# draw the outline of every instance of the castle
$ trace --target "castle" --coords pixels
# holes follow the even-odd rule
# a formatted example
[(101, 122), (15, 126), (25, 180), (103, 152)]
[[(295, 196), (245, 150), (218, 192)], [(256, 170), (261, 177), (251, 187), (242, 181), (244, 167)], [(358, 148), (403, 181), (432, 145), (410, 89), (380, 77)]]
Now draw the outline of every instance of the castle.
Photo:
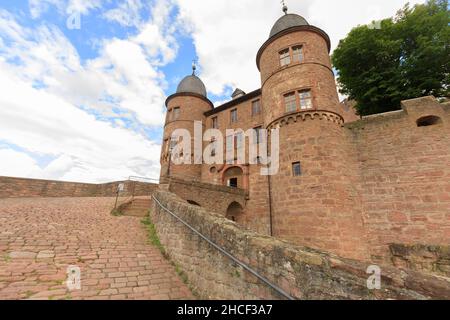
[[(246, 228), (301, 245), (328, 251), (344, 257), (375, 261), (392, 262), (393, 250), (399, 246), (418, 245), (439, 247), (450, 243), (450, 104), (438, 102), (434, 97), (425, 97), (402, 102), (402, 110), (359, 119), (346, 104), (339, 102), (335, 78), (330, 59), (330, 39), (326, 32), (309, 24), (302, 16), (286, 12), (273, 26), (268, 39), (261, 47), (256, 56), (256, 63), (261, 75), (261, 88), (249, 93), (236, 88), (231, 101), (215, 108), (207, 96), (205, 85), (194, 73), (181, 81), (175, 93), (166, 99), (167, 113), (161, 157), (161, 184), (178, 180), (178, 187), (172, 190), (189, 203), (213, 209)], [(280, 129), (279, 173), (271, 176), (261, 176), (260, 171), (261, 164), (224, 164), (220, 165), (192, 164), (174, 165), (171, 160), (171, 136), (176, 129), (187, 129), (194, 137), (194, 123), (200, 121), (204, 130), (212, 128), (220, 130), (226, 136), (226, 129)], [(225, 143), (235, 137), (227, 137)]]

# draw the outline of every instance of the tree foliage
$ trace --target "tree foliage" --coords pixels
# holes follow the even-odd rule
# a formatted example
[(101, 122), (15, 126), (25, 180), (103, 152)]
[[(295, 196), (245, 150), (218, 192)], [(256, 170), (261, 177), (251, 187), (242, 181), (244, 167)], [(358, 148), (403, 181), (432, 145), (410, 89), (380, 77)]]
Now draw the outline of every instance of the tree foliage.
[(332, 57), (334, 66), (338, 72), (338, 80), (341, 88), (340, 92), (357, 101), (356, 109), (360, 115), (367, 115), (400, 109), (400, 101), (428, 95), (440, 96), (449, 96), (450, 70), (450, 33), (448, 5), (448, 0), (430, 0), (425, 4), (417, 5), (412, 8), (407, 5), (397, 13), (395, 17), (382, 20), (379, 29), (368, 26), (359, 26), (353, 29), (345, 39), (340, 42)]

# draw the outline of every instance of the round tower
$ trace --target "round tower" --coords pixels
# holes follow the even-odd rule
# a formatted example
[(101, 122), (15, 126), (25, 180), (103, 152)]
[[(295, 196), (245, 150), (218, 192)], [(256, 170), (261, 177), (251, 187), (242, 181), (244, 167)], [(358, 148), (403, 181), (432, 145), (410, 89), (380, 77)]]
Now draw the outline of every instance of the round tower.
[(361, 244), (364, 234), (361, 210), (356, 189), (357, 167), (356, 159), (343, 127), (344, 121), (341, 114), (335, 79), (330, 60), (330, 37), (322, 30), (309, 24), (306, 19), (296, 14), (288, 14), (285, 6), (285, 14), (274, 25), (267, 40), (262, 46), (257, 55), (257, 66), (261, 73), (262, 91), (262, 105), (266, 129), (280, 128), (280, 165), (278, 174), (269, 177), (272, 206), (272, 228), (274, 236), (293, 241), (299, 244), (318, 248), (355, 258), (366, 258), (366, 251)]
[[(186, 180), (200, 180), (202, 165), (194, 163), (194, 123), (197, 121), (202, 122), (204, 131), (204, 113), (212, 109), (214, 104), (207, 98), (206, 87), (200, 78), (195, 75), (195, 67), (192, 75), (185, 77), (178, 86), (176, 93), (168, 97), (166, 101), (167, 112), (166, 121), (164, 129), (163, 142), (161, 157), (161, 172), (160, 179), (162, 183), (170, 177), (178, 178)], [(175, 165), (171, 159), (171, 154), (173, 143), (171, 143), (172, 133), (178, 129), (185, 129), (190, 132), (191, 140), (191, 164), (187, 164)], [(184, 158), (189, 155), (183, 155)]]

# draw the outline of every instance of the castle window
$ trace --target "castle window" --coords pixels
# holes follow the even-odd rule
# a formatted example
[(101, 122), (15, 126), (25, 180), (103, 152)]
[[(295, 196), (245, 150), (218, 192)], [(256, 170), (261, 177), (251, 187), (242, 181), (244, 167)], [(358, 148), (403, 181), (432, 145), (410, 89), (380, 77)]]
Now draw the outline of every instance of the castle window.
[(175, 107), (173, 110), (173, 120), (177, 120), (179, 118), (180, 114), (180, 107)]
[(228, 180), (228, 186), (234, 188), (238, 188), (238, 178), (232, 178)]
[(169, 150), (171, 153), (177, 145), (178, 143), (178, 138), (172, 137), (170, 141), (170, 145)]
[(254, 128), (256, 136), (256, 144), (260, 144), (262, 140), (262, 127), (257, 127), (255, 128)]
[(304, 57), (303, 52), (303, 47), (301, 46), (296, 46), (292, 48), (293, 54), (293, 62), (303, 62)]
[(218, 123), (218, 119), (219, 118), (215, 117), (213, 118), (212, 119), (212, 127), (213, 129), (217, 129), (219, 128)]
[(311, 91), (309, 90), (299, 91), (300, 102), (300, 106), (301, 110), (313, 109), (312, 108), (312, 102)]
[(217, 141), (216, 140), (212, 140), (211, 146), (212, 144), (211, 151), (211, 155), (212, 157), (216, 156), (217, 145)]
[(290, 50), (288, 49), (286, 49), (279, 52), (280, 66), (282, 67), (290, 64), (291, 62)]
[(423, 117), (417, 120), (417, 126), (420, 127), (430, 126), (442, 123), (442, 119), (440, 117), (434, 116), (425, 116), (427, 117)]
[(293, 177), (294, 176), (301, 176), (302, 172), (301, 171), (301, 166), (300, 162), (296, 162), (292, 164)]
[(253, 116), (258, 115), (261, 113), (261, 105), (260, 100), (257, 100), (252, 102), (252, 114)]
[(237, 109), (235, 109), (231, 111), (231, 123), (235, 123), (238, 122), (238, 116)]
[(237, 148), (238, 149), (242, 149), (244, 146), (244, 137), (242, 132), (240, 132), (235, 135), (235, 144)]
[(295, 112), (297, 109), (296, 95), (295, 92), (291, 92), (293, 93), (286, 94), (284, 97), (286, 109), (286, 112)]
[(234, 136), (230, 135), (231, 136), (227, 136), (226, 141), (226, 147), (227, 153), (232, 151), (234, 148)]

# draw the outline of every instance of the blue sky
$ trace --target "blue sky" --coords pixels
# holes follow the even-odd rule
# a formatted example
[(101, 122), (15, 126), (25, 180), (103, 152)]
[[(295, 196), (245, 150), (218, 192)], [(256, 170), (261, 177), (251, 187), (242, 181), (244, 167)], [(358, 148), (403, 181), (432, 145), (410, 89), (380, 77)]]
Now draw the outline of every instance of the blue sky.
[[(238, 2), (223, 0), (124, 0), (16, 0), (0, 2), (0, 84), (3, 92), (0, 98), (0, 175), (76, 181), (100, 182), (124, 179), (130, 176), (159, 177), (159, 156), (165, 110), (164, 103), (166, 97), (174, 92), (179, 81), (191, 72), (192, 59), (198, 59), (200, 76), (207, 86), (209, 98), (217, 105), (227, 101), (236, 86), (248, 92), (260, 87), (259, 76), (255, 63), (256, 52), (266, 39), (273, 23), (282, 15), (279, 0), (242, 0)], [(334, 47), (354, 26), (392, 15), (407, 2), (403, 0), (332, 1), (326, 0), (287, 1), (290, 11), (304, 15), (310, 23), (322, 28), (329, 33)], [(79, 17), (80, 29), (67, 28), (68, 17)]]

